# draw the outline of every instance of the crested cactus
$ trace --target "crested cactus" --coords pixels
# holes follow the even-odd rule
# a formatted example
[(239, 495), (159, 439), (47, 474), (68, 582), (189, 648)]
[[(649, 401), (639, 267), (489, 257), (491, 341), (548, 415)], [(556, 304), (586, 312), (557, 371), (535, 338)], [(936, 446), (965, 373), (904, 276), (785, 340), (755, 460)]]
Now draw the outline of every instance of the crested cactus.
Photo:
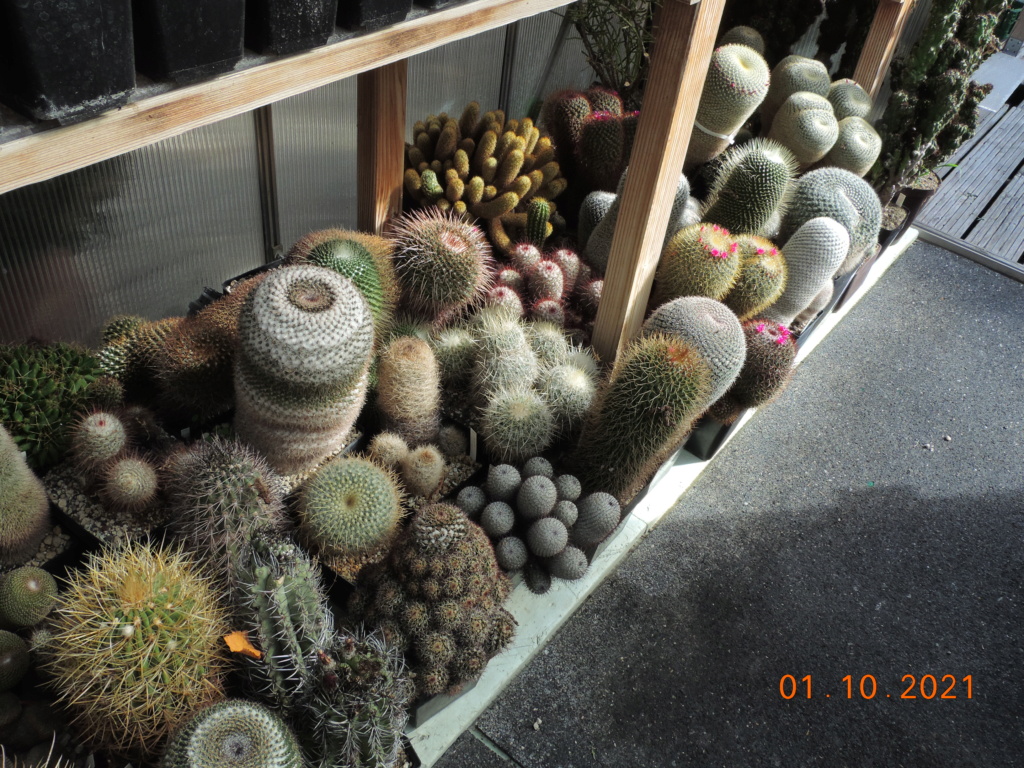
[(712, 370), (693, 346), (668, 334), (658, 334), (635, 340), (617, 360), (610, 378), (600, 387), (576, 448), (570, 457), (575, 473), (587, 487), (609, 492), (624, 505), (640, 490), (657, 468), (691, 431), (693, 423), (712, 401)]
[(874, 164), (881, 150), (881, 138), (870, 124), (860, 117), (852, 116), (840, 120), (838, 140), (821, 161), (822, 165), (839, 167), (849, 171), (860, 177), (864, 177)]
[(745, 345), (741, 326), (735, 315), (722, 303), (703, 297), (684, 297), (666, 303), (656, 309), (642, 325), (641, 336), (666, 333), (688, 344), (710, 368), (712, 372), (710, 402), (716, 400), (732, 384), (742, 367), (745, 355)]
[(768, 91), (770, 76), (768, 65), (760, 54), (745, 45), (729, 44), (717, 47), (713, 53), (698, 107), (693, 131), (691, 135), (683, 170), (687, 172), (718, 155), (732, 143), (735, 135), (764, 99)]
[(656, 273), (652, 302), (657, 305), (682, 296), (703, 296), (717, 300), (727, 295), (738, 277), (740, 264), (738, 246), (735, 239), (728, 230), (716, 224), (702, 223), (681, 230), (673, 236), (663, 250)]
[(273, 270), (248, 298), (240, 319), (241, 345), (235, 376), (236, 403), (235, 428), (239, 438), (261, 451), (275, 470), (284, 474), (302, 472), (342, 448), (365, 399), (373, 340), (372, 316), (364, 298), (351, 281), (323, 267), (300, 265)]
[(395, 243), (395, 271), (401, 286), (404, 304), (423, 318), (429, 320), (445, 319), (468, 308), (483, 297), (492, 282), (493, 262), (490, 249), (481, 230), (444, 211), (431, 208), (405, 215), (392, 224), (391, 235)]
[(762, 317), (788, 327), (826, 286), (831, 284), (832, 277), (850, 249), (850, 235), (840, 223), (826, 217), (817, 217), (805, 222), (786, 242), (783, 248), (787, 267), (787, 282), (786, 287), (779, 299), (761, 313)]
[(739, 235), (737, 239), (740, 257), (740, 268), (736, 283), (722, 301), (728, 307), (743, 321), (755, 315), (768, 307), (780, 297), (785, 287), (787, 271), (785, 257), (769, 240), (753, 235)]
[(6, 429), (0, 424), (0, 563), (18, 565), (30, 559), (36, 551), (50, 529), (49, 501), (42, 483), (29, 467), (24, 456)]
[(869, 94), (854, 80), (848, 78), (844, 78), (831, 83), (827, 96), (828, 100), (832, 105), (837, 119), (841, 121), (849, 117), (859, 117), (866, 120), (872, 109), (872, 100)]
[(483, 530), (455, 507), (447, 504), (431, 504), (421, 508), (393, 546), (384, 562), (362, 570), (349, 608), (371, 624), (375, 624), (401, 648), (408, 650), (419, 693), (429, 695), (455, 690), (480, 674), (488, 659), (509, 643), (515, 628), (514, 618), (500, 607), (511, 587), (495, 561), (494, 551)]
[(790, 95), (776, 112), (767, 138), (778, 142), (791, 151), (803, 170), (823, 158), (835, 144), (839, 136), (839, 126), (830, 103), (822, 96), (811, 92), (801, 91)]
[(771, 84), (760, 108), (762, 134), (767, 134), (771, 128), (776, 114), (789, 97), (798, 92), (810, 92), (824, 97), (829, 94), (831, 83), (827, 68), (822, 62), (798, 55), (789, 55), (780, 60), (771, 71)]
[(765, 139), (755, 139), (725, 153), (701, 213), (701, 221), (717, 223), (734, 234), (762, 234), (776, 213), (782, 210), (796, 173), (797, 160), (782, 144)]
[(429, 344), (421, 339), (403, 336), (392, 341), (380, 355), (378, 372), (377, 405), (383, 418), (384, 428), (401, 436), (412, 447), (436, 440), (440, 419), (441, 378), (438, 362)]
[(306, 482), (301, 491), (299, 503), (300, 530), (303, 538), (312, 548), (333, 564), (349, 564), (356, 568), (379, 557), (398, 533), (403, 514), (402, 497), (397, 478), (392, 472), (367, 459), (352, 457), (338, 457), (325, 464)]
[(74, 573), (51, 618), (52, 639), (44, 647), (43, 669), (48, 672), (52, 684), (73, 715), (73, 723), (87, 745), (150, 760), (157, 755), (167, 735), (187, 719), (194, 709), (223, 699), (222, 681), (227, 665), (221, 649), (227, 621), (215, 590), (180, 551), (155, 549), (145, 544), (132, 544), (91, 556), (84, 571)]
[[(828, 217), (839, 223), (847, 230), (850, 240), (848, 253), (837, 267), (837, 275), (845, 274), (857, 267), (875, 246), (881, 224), (881, 203), (869, 183), (845, 169), (826, 167), (817, 169), (804, 174), (795, 185), (793, 196), (782, 225), (781, 237), (783, 241), (792, 237), (800, 226), (813, 218)], [(785, 246), (782, 251), (789, 257)]]
[(57, 585), (52, 575), (38, 567), (24, 566), (8, 572), (0, 576), (0, 625), (18, 627), (28, 627), (39, 623), (47, 616), (57, 600)]
[(790, 379), (797, 350), (795, 339), (786, 326), (758, 318), (743, 323), (747, 352), (745, 363), (737, 379), (730, 388), (710, 409), (710, 415), (724, 423), (732, 423), (745, 409), (757, 407), (766, 404), (781, 394)]
[(173, 734), (161, 759), (160, 768), (203, 768), (214, 765), (262, 768), (302, 768), (303, 764), (301, 750), (294, 734), (281, 717), (257, 702), (242, 700), (230, 700), (214, 704), (199, 711)]

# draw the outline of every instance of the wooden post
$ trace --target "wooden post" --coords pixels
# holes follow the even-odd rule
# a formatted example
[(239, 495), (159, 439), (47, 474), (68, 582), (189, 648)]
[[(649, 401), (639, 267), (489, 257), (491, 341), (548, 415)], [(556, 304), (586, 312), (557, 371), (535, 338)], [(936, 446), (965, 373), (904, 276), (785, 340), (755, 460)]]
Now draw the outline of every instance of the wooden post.
[(357, 156), (357, 221), (360, 230), (380, 234), (387, 220), (401, 211), (404, 162), (407, 72), (407, 60), (403, 59), (396, 62), (358, 75), (357, 117), (358, 123)]
[(879, 4), (852, 78), (874, 99), (882, 85), (897, 45), (914, 4), (913, 0), (880, 0)]
[(656, 18), (650, 72), (613, 239), (592, 342), (601, 359), (611, 362), (639, 329), (653, 281), (674, 196), (723, 11), (725, 0), (665, 0)]

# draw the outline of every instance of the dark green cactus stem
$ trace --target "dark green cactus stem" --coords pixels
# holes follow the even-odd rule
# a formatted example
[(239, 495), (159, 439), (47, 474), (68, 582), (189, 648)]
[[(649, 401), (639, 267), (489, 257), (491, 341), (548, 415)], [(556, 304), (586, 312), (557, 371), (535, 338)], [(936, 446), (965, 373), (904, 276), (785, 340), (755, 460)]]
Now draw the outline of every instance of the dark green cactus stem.
[(542, 198), (535, 198), (530, 203), (527, 210), (527, 225), (526, 230), (527, 240), (538, 248), (544, 248), (544, 243), (551, 231), (550, 216), (550, 204)]

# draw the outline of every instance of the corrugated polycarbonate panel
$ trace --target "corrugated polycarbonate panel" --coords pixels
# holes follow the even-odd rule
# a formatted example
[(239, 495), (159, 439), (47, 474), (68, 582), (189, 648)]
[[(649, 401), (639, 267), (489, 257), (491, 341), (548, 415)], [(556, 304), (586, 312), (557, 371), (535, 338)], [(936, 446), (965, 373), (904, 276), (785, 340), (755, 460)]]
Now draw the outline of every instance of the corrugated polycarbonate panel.
[(326, 228), (355, 228), (357, 219), (356, 161), (357, 157), (357, 78), (352, 77), (276, 103), (272, 106), (281, 244), (285, 250), (305, 233)]
[(411, 141), (413, 124), (431, 114), (445, 112), (458, 117), (469, 102), (478, 101), (484, 111), (497, 109), (499, 105), (505, 34), (505, 28), (498, 28), (432, 50), (409, 59), (408, 69), (407, 113), (406, 138)]
[(86, 168), (0, 196), (0, 341), (19, 342), (31, 337), (97, 344), (102, 323), (112, 314), (131, 313), (153, 318), (184, 314), (205, 285), (218, 286), (224, 280), (261, 264), (263, 256), (256, 155), (252, 116), (242, 115)]
[(509, 100), (509, 112), (516, 116), (538, 113), (538, 102), (549, 94), (562, 89), (587, 89), (595, 80), (595, 75), (587, 62), (582, 42), (571, 24), (559, 43), (559, 32), (564, 11), (550, 11), (520, 21), (516, 44), (515, 68)]

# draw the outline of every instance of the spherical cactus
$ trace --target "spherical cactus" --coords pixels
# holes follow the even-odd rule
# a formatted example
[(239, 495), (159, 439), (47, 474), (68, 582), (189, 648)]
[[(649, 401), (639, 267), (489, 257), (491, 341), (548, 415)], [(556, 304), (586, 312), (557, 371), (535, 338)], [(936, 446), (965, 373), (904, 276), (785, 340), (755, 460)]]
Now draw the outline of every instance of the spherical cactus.
[(762, 133), (767, 134), (772, 125), (777, 112), (788, 98), (797, 92), (808, 92), (824, 97), (828, 95), (831, 84), (827, 68), (824, 64), (816, 60), (797, 55), (790, 55), (782, 59), (771, 71), (771, 83), (760, 109)]
[(626, 504), (690, 431), (693, 423), (712, 401), (713, 370), (693, 345), (675, 336), (661, 334), (635, 340), (617, 360), (611, 375), (600, 387), (576, 448), (569, 458), (578, 477), (587, 487), (609, 491)]
[(156, 500), (159, 489), (159, 479), (155, 467), (147, 460), (140, 455), (129, 454), (115, 460), (105, 467), (100, 477), (99, 496), (104, 505), (116, 511), (136, 514), (150, 507)]
[(545, 562), (546, 567), (552, 576), (567, 580), (578, 580), (584, 576), (589, 566), (586, 555), (577, 547), (569, 544), (563, 550)]
[(741, 321), (750, 318), (765, 309), (777, 300), (785, 288), (787, 272), (785, 258), (775, 245), (766, 239), (751, 235), (739, 235), (737, 239), (740, 255), (740, 272), (736, 283), (722, 302), (733, 311)]
[(397, 534), (402, 517), (402, 496), (395, 477), (391, 472), (366, 459), (353, 457), (339, 457), (325, 464), (302, 487), (299, 502), (300, 532), (309, 545), (327, 557), (358, 564), (372, 559), (390, 544)]
[(560, 300), (565, 292), (565, 283), (564, 274), (558, 264), (547, 259), (542, 259), (526, 276), (530, 296), (535, 301), (546, 299)]
[(50, 529), (49, 501), (42, 483), (29, 467), (24, 456), (5, 428), (0, 424), (0, 563), (17, 565), (27, 561), (36, 551)]
[(531, 271), (540, 263), (543, 258), (542, 252), (536, 245), (526, 242), (515, 244), (509, 253), (509, 258), (514, 268), (521, 276), (527, 274)]
[(436, 440), (440, 419), (440, 396), (441, 380), (439, 366), (430, 346), (423, 340), (404, 335), (392, 341), (380, 355), (378, 371), (377, 405), (383, 417), (385, 428), (400, 435), (411, 447)]
[(489, 467), (484, 489), (489, 499), (509, 502), (514, 499), (522, 483), (522, 477), (520, 471), (515, 467), (509, 464), (496, 464)]
[(554, 366), (543, 371), (539, 377), (536, 387), (546, 400), (556, 421), (557, 430), (561, 435), (570, 436), (577, 431), (590, 408), (597, 390), (596, 378), (579, 367), (567, 363)]
[[(829, 217), (841, 224), (847, 231), (851, 240), (846, 258), (837, 268), (836, 274), (845, 274), (855, 268), (875, 246), (881, 224), (881, 205), (878, 196), (867, 182), (849, 171), (838, 168), (819, 168), (803, 175), (795, 185), (794, 193), (782, 226), (781, 237), (784, 242), (792, 237), (800, 226), (815, 217)], [(783, 252), (789, 258), (784, 245)]]
[(381, 465), (392, 469), (397, 468), (398, 464), (409, 452), (409, 446), (401, 436), (392, 432), (381, 432), (374, 436), (367, 449), (370, 457)]
[(464, 387), (468, 381), (475, 356), (476, 341), (472, 333), (465, 328), (454, 326), (439, 331), (430, 341), (444, 386), (453, 389)]
[(526, 521), (534, 521), (546, 516), (551, 512), (557, 501), (557, 493), (553, 480), (543, 475), (534, 475), (526, 478), (517, 492), (516, 501), (516, 507), (519, 517)]
[(466, 456), (469, 451), (469, 435), (467, 429), (455, 423), (442, 424), (439, 430), (437, 442), (437, 446), (445, 456)]
[(30, 667), (30, 661), (28, 645), (17, 635), (6, 630), (0, 630), (0, 692), (8, 691), (20, 682)]
[(302, 754), (294, 734), (281, 717), (261, 704), (252, 701), (231, 700), (215, 704), (200, 711), (174, 733), (169, 742), (160, 763), (160, 768), (204, 768), (215, 765), (224, 768), (303, 768)]
[(578, 499), (582, 491), (582, 487), (579, 480), (574, 476), (570, 474), (563, 474), (555, 477), (554, 480), (559, 500), (566, 500), (574, 502)]
[(522, 476), (525, 478), (541, 475), (550, 479), (554, 477), (554, 470), (550, 462), (545, 458), (538, 455), (527, 460), (523, 465)]
[(555, 299), (540, 299), (532, 304), (527, 312), (529, 319), (534, 321), (545, 322), (560, 326), (564, 326), (566, 321), (566, 313), (564, 304), (561, 300)]
[(739, 44), (748, 46), (763, 56), (765, 52), (765, 44), (762, 36), (757, 30), (749, 26), (739, 25), (728, 30), (721, 36), (718, 45), (735, 44)]
[(19, 627), (28, 627), (37, 624), (45, 618), (53, 607), (57, 598), (57, 586), (53, 576), (43, 569), (24, 565), (0, 576), (0, 625)]
[(551, 512), (551, 517), (559, 520), (568, 528), (575, 524), (578, 517), (578, 508), (574, 502), (566, 500), (559, 500)]
[(96, 411), (81, 418), (71, 430), (71, 442), (72, 454), (75, 464), (83, 471), (90, 474), (112, 460), (126, 448), (129, 439), (124, 425), (116, 414), (106, 411)]
[(770, 76), (768, 65), (759, 53), (745, 45), (728, 44), (718, 47), (713, 53), (698, 107), (694, 129), (691, 136), (684, 165), (684, 172), (706, 162), (722, 152), (731, 144), (731, 138), (763, 101), (768, 91)]
[(488, 502), (487, 495), (480, 487), (474, 486), (466, 486), (460, 490), (456, 497), (455, 504), (465, 513), (467, 517), (474, 520), (478, 518), (480, 514)]
[(439, 490), (446, 474), (446, 466), (444, 458), (439, 450), (434, 445), (424, 445), (408, 453), (399, 463), (399, 473), (406, 488), (410, 494), (427, 498), (433, 497)]
[(525, 309), (521, 295), (514, 289), (505, 285), (494, 285), (486, 294), (483, 301), (484, 306), (498, 309), (511, 319), (518, 319), (524, 317)]
[(722, 304), (702, 297), (686, 297), (669, 302), (661, 306), (652, 313), (642, 327), (642, 335), (668, 333), (690, 345), (710, 367), (713, 373), (710, 405), (732, 384), (742, 367), (745, 356), (745, 344), (742, 328), (734, 313)]
[(597, 492), (588, 495), (579, 500), (577, 505), (578, 511), (578, 517), (572, 529), (572, 540), (578, 547), (589, 547), (598, 544), (610, 535), (618, 525), (621, 515), (621, 508), (618, 502), (612, 495), (602, 492)]
[(528, 558), (528, 551), (525, 543), (517, 536), (508, 535), (500, 539), (495, 546), (495, 554), (498, 564), (504, 571), (509, 572), (522, 569), (526, 565)]
[(395, 268), (407, 306), (425, 318), (435, 318), (465, 309), (484, 296), (492, 281), (493, 261), (489, 245), (480, 229), (436, 208), (427, 208), (405, 215), (396, 221), (390, 233), (396, 248), (394, 260)]
[(755, 319), (743, 323), (744, 332), (747, 343), (747, 357), (739, 376), (732, 386), (712, 407), (710, 413), (722, 423), (731, 423), (744, 409), (758, 407), (769, 402), (781, 393), (789, 382), (797, 349), (795, 340), (787, 327), (767, 320)]
[(512, 530), (515, 522), (515, 512), (509, 504), (499, 501), (492, 501), (484, 507), (480, 516), (480, 524), (483, 529), (493, 540), (506, 535)]
[(842, 119), (839, 123), (839, 136), (835, 144), (821, 161), (823, 165), (843, 168), (863, 178), (874, 164), (880, 154), (882, 142), (880, 136), (868, 122), (859, 117), (852, 116)]
[(780, 298), (761, 313), (762, 317), (787, 326), (810, 304), (826, 284), (831, 284), (832, 277), (849, 250), (850, 237), (847, 231), (841, 224), (827, 217), (817, 217), (805, 222), (786, 243), (783, 250), (787, 266), (787, 285)]
[(723, 298), (733, 286), (739, 273), (739, 256), (735, 238), (725, 229), (716, 224), (701, 223), (684, 229), (674, 235), (663, 250), (656, 274), (652, 302), (657, 305), (682, 296), (702, 296), (717, 300)]
[(152, 760), (167, 736), (197, 709), (223, 698), (222, 682), (227, 666), (222, 640), (227, 622), (218, 598), (219, 590), (198, 573), (196, 566), (181, 551), (155, 549), (145, 544), (129, 544), (122, 548), (91, 555), (85, 570), (71, 574), (68, 586), (51, 617), (52, 639), (45, 647), (43, 666), (60, 698), (72, 713), (79, 734), (89, 746)]
[(839, 126), (830, 103), (822, 96), (802, 91), (793, 94), (782, 104), (774, 118), (771, 129), (767, 134), (767, 138), (778, 142), (791, 151), (802, 169), (822, 159), (835, 144), (839, 136)]
[(483, 413), (480, 424), (480, 431), (488, 454), (502, 462), (522, 461), (541, 452), (552, 443), (555, 433), (555, 419), (549, 407), (541, 395), (529, 389), (509, 389), (497, 393), (492, 396)]
[(568, 542), (569, 535), (568, 530), (562, 522), (552, 517), (546, 517), (535, 521), (527, 531), (527, 544), (532, 554), (539, 557), (553, 557), (563, 550)]
[(797, 161), (791, 152), (779, 143), (764, 139), (754, 139), (726, 153), (710, 191), (702, 213), (702, 221), (715, 223), (738, 235), (761, 233), (769, 224), (773, 216), (783, 205), (796, 172)]
[(827, 96), (828, 100), (833, 106), (836, 117), (841, 121), (848, 117), (858, 117), (866, 119), (872, 110), (872, 98), (856, 81), (846, 78), (831, 83)]

